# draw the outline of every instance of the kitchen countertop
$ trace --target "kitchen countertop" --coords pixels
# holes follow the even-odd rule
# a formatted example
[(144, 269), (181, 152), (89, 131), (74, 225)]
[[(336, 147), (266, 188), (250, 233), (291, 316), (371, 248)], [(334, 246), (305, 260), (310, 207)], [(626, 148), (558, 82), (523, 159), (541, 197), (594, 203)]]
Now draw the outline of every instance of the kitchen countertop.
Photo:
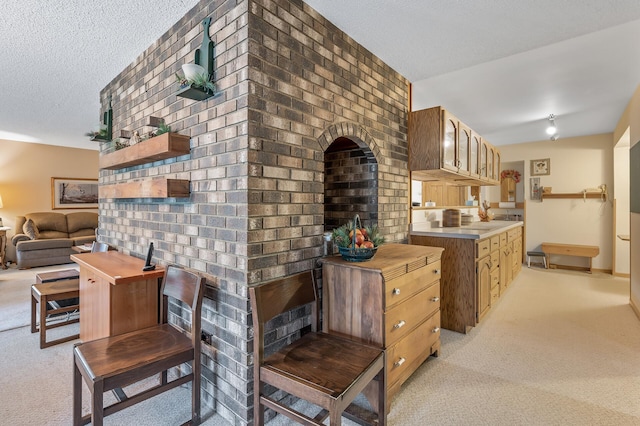
[(494, 220), (489, 222), (474, 222), (468, 225), (457, 227), (451, 227), (431, 228), (429, 223), (418, 223), (410, 225), (410, 235), (438, 237), (453, 238), (476, 239), (483, 239), (523, 225), (523, 221), (504, 221)]

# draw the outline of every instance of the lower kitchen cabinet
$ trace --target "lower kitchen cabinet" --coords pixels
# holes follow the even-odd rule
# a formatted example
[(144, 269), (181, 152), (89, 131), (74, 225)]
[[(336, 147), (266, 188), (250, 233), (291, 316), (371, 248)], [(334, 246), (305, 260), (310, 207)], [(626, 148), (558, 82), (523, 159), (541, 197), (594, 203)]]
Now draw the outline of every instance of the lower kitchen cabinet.
[(496, 232), (485, 237), (473, 238), (462, 236), (411, 235), (411, 244), (445, 248), (441, 260), (443, 270), (440, 287), (441, 291), (440, 311), (441, 309), (441, 328), (466, 333), (480, 321), (499, 300), (500, 296), (521, 270), (522, 246), (522, 226), (511, 227), (500, 232)]
[(375, 257), (367, 262), (347, 262), (338, 255), (322, 259), (323, 313), (323, 331), (343, 334), (386, 349), (386, 360), (388, 391), (387, 400), (389, 405), (402, 384), (431, 355), (437, 356), (440, 346), (440, 285), (442, 248), (399, 244), (386, 244), (379, 247)]

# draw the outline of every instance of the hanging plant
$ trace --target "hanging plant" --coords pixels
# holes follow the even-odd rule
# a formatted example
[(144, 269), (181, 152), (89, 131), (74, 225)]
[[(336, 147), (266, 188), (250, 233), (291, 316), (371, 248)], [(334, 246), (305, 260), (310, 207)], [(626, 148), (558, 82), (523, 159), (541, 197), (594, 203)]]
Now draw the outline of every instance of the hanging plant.
[(503, 180), (507, 178), (511, 178), (517, 183), (519, 183), (521, 178), (521, 173), (516, 170), (506, 170), (502, 171), (500, 176), (502, 181)]

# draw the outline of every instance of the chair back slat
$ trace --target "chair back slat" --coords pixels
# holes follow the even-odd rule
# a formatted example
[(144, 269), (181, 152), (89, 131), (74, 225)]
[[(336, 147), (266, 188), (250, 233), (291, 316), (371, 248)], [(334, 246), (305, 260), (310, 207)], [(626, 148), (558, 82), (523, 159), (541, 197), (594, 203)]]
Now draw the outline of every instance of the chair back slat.
[(100, 252), (107, 252), (109, 248), (108, 244), (100, 242), (94, 241), (92, 244), (91, 252), (93, 253)]
[(195, 311), (197, 307), (198, 299), (202, 300), (201, 288), (203, 284), (204, 278), (200, 277), (196, 274), (170, 265), (166, 270), (162, 286), (162, 294), (179, 300), (190, 306), (191, 310)]
[(254, 321), (257, 319), (259, 323), (263, 324), (278, 315), (299, 306), (305, 305), (317, 301), (317, 297), (311, 271), (306, 272), (261, 284), (255, 287), (250, 288), (250, 292), (252, 296), (252, 302)]

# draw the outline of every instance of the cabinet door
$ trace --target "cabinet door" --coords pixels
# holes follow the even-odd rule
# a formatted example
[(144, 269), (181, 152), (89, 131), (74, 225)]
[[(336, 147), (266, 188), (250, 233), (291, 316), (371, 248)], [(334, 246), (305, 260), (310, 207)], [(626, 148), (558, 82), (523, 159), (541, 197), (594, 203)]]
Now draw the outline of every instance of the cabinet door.
[(470, 161), (469, 156), (471, 141), (471, 130), (465, 126), (461, 123), (459, 123), (459, 129), (458, 152), (458, 162), (459, 168), (458, 172), (463, 175), (470, 175)]
[(494, 174), (493, 178), (496, 182), (500, 180), (501, 166), (501, 158), (500, 153), (497, 148), (495, 148), (494, 161)]
[(110, 336), (111, 329), (110, 295), (111, 285), (105, 280), (86, 268), (81, 267), (79, 288), (80, 294), (80, 339), (84, 342)]
[(487, 177), (490, 181), (494, 179), (494, 147), (489, 144), (487, 144)]
[(479, 177), (479, 155), (481, 143), (481, 139), (479, 135), (472, 134), (470, 145), (469, 161), (469, 165), (470, 175), (473, 177)]
[(486, 256), (478, 260), (477, 267), (477, 312), (476, 310), (477, 323), (484, 316), (490, 307), (491, 289), (491, 265), (490, 256)]
[(442, 149), (442, 167), (450, 170), (457, 171), (458, 167), (457, 162), (457, 152), (458, 130), (458, 122), (456, 118), (448, 112), (443, 110), (442, 116), (443, 122)]
[(512, 258), (512, 244), (508, 242), (508, 244), (501, 247), (500, 252), (500, 293), (502, 294), (510, 284), (512, 280), (513, 261)]
[(488, 172), (487, 166), (488, 148), (487, 144), (483, 141), (481, 141), (480, 161), (479, 166), (479, 174), (481, 178), (486, 178), (488, 177), (487, 170)]

